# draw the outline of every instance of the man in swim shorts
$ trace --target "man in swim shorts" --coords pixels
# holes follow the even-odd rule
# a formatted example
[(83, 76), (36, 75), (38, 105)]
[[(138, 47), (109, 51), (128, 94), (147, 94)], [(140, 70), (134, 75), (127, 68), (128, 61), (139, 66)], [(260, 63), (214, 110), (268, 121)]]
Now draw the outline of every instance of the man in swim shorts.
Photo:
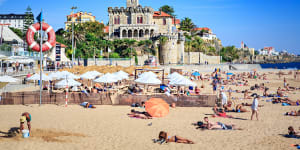
[(25, 113), (22, 113), (20, 120), (20, 129), (21, 131), (24, 130), (24, 124), (26, 120), (27, 122), (27, 124), (29, 132), (30, 134), (31, 130), (31, 124), (30, 124), (32, 117), (31, 119), (31, 114), (27, 112), (23, 112)]

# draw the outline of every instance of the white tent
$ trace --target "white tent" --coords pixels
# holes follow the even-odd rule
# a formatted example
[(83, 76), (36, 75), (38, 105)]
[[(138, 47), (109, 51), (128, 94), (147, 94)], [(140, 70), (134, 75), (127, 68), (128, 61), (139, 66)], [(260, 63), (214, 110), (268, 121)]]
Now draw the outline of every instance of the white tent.
[(19, 80), (10, 76), (0, 76), (0, 82), (10, 83), (12, 82), (16, 82)]
[(67, 84), (69, 86), (67, 87), (75, 86), (79, 86), (82, 84), (78, 82), (73, 79), (66, 79), (68, 80), (65, 79), (61, 81), (60, 81), (57, 83), (55, 85), (56, 88), (66, 88)]
[(170, 81), (171, 82), (184, 78), (185, 78), (185, 77), (176, 72), (173, 73), (169, 75), (168, 76), (168, 77)]
[(94, 81), (94, 82), (103, 83), (113, 83), (118, 81), (120, 79), (117, 79), (115, 75), (108, 73), (95, 80)]
[(34, 61), (34, 60), (27, 57), (21, 56), (11, 56), (7, 58), (4, 62), (9, 63), (14, 63), (19, 62), (17, 63), (27, 64), (35, 62)]
[(96, 71), (89, 71), (85, 73), (80, 76), (80, 78), (87, 79), (94, 79), (98, 76), (102, 75), (103, 74)]
[(195, 83), (190, 80), (186, 78), (178, 78), (171, 80), (169, 84), (171, 85), (182, 86), (196, 86), (196, 83)]
[(129, 78), (127, 73), (124, 72), (124, 71), (121, 71), (113, 73), (115, 76), (120, 77), (121, 80), (126, 79), (128, 79)]
[(155, 77), (146, 77), (144, 78), (139, 78), (134, 81), (141, 84), (154, 85), (161, 84), (161, 81)]
[(57, 78), (55, 79), (78, 79), (81, 78), (77, 76), (72, 73), (71, 73), (67, 71), (61, 71), (63, 72), (59, 72), (56, 74)]
[[(37, 73), (28, 78), (28, 80), (40, 80), (40, 73)], [(42, 75), (42, 80), (44, 81), (48, 81), (53, 79), (45, 74)]]
[(145, 72), (140, 75), (139, 74), (139, 78), (146, 78), (155, 77), (156, 79), (157, 75), (156, 74), (150, 71), (151, 72)]

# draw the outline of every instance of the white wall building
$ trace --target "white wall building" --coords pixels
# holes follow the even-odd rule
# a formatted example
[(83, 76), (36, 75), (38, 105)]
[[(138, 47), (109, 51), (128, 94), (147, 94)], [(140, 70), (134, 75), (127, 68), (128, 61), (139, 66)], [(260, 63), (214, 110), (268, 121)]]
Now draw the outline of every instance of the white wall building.
[(0, 24), (10, 24), (9, 27), (11, 27), (23, 30), (24, 26), (25, 16), (27, 15), (23, 14), (0, 14)]
[(264, 47), (264, 48), (259, 50), (259, 55), (269, 55), (267, 56), (275, 55), (275, 56), (279, 55), (279, 52), (276, 52), (275, 48), (273, 47)]

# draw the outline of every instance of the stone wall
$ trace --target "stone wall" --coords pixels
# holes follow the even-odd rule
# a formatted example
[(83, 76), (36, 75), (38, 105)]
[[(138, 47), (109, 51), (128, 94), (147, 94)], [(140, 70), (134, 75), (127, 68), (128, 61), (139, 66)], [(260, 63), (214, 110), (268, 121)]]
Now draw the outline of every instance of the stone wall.
[(200, 52), (185, 52), (184, 57), (185, 55), (184, 60), (185, 64), (204, 64), (206, 60), (209, 64), (220, 64), (220, 56), (209, 56), (204, 54)]

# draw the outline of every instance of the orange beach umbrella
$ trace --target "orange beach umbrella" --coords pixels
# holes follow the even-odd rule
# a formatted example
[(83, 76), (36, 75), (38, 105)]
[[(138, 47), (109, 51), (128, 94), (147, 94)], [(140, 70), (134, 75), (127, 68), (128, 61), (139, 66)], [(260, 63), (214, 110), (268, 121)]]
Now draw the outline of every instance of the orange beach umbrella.
[(145, 102), (145, 108), (148, 114), (149, 114), (153, 117), (162, 117), (166, 116), (169, 112), (169, 104), (164, 101), (163, 99), (159, 98), (150, 98), (149, 100)]

